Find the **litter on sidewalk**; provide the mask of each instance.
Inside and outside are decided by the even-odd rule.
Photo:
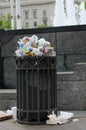
[[[12,114],[13,121],[14,119],[16,122],[17,118],[17,107],[15,106],[10,108],[12,109],[11,110],[7,110],[8,115],[9,114]]]
[[[6,120],[7,119],[11,119],[12,118],[12,114],[11,113],[9,114],[5,112],[1,111],[0,112],[0,121]]]
[[[71,120],[72,122],[72,118],[74,114],[73,113],[65,112],[61,111],[59,116],[56,116],[53,110],[52,114],[48,115],[49,120],[46,121],[46,124],[52,125],[59,124],[59,125],[70,122]]]
[[[17,107],[12,107],[11,110],[7,110],[6,112],[2,111],[0,111],[0,121],[5,121],[3,120],[11,119],[12,118],[15,122],[17,119]]]

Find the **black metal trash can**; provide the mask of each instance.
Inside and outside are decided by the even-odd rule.
[[[46,119],[47,119],[47,115],[52,111],[54,110],[56,114],[57,112],[57,100],[56,83],[56,57],[46,56],[36,56],[32,57],[28,57],[20,58],[16,58],[16,62],[17,80],[17,120],[19,123],[28,124],[40,124],[45,123]]]

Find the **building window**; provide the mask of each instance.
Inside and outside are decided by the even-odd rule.
[[[37,22],[34,22],[34,27],[37,27]]]
[[[43,17],[47,17],[47,11],[45,9],[43,12]]]
[[[29,18],[29,12],[27,11],[25,11],[25,19],[28,20]]]
[[[47,18],[48,20],[47,15],[47,11],[45,9],[43,12],[43,24],[46,25],[47,25]]]
[[[29,22],[26,22],[25,25],[26,28],[30,27],[29,26]]]
[[[33,18],[36,19],[37,19],[37,10],[33,10]]]

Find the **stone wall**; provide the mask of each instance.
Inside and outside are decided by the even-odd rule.
[[[74,71],[66,72],[57,72],[57,102],[58,110],[79,110],[83,111],[81,110],[86,110],[86,99],[85,101],[86,97],[86,63],[77,63],[76,65],[75,63]]]
[[[15,89],[11,90],[13,89],[8,90],[6,89],[1,89],[0,92],[0,110],[6,110],[11,109],[12,106],[16,106],[16,90]]]
[[[86,41],[85,43],[86,37],[86,31],[73,31],[69,32],[61,32],[59,33],[58,31],[57,36],[57,62],[58,60],[57,65],[58,66],[57,71],[64,71],[73,70],[74,66],[75,63],[84,62],[86,61]]]

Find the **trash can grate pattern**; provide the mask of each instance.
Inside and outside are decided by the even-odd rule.
[[[35,57],[28,57],[20,58],[16,58],[16,62],[17,80],[17,116],[18,122],[26,124],[40,124],[45,123],[45,122],[47,118],[47,114],[54,110],[56,113],[57,109],[57,102],[56,82],[56,57],[45,56],[39,57],[33,56]]]

